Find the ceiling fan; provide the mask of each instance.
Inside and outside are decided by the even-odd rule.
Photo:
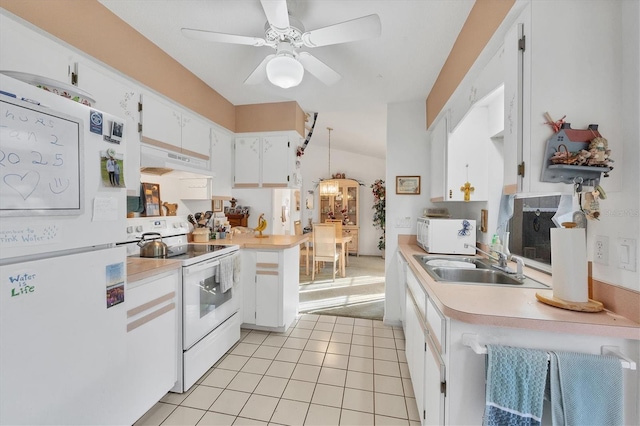
[[[381,32],[381,23],[378,15],[373,14],[307,32],[300,21],[289,14],[286,0],[260,0],[267,19],[264,38],[223,33],[187,28],[182,28],[182,33],[187,37],[198,40],[254,46],[259,47],[266,46],[274,48],[276,52],[267,56],[247,78],[244,84],[257,84],[262,82],[266,76],[271,83],[282,88],[296,87],[302,80],[305,69],[325,84],[332,85],[340,79],[341,75],[324,63],[306,51],[298,52],[298,48],[305,47],[311,48],[355,41],[379,36]]]

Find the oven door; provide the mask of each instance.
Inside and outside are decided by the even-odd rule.
[[[236,290],[233,286],[224,293],[221,288],[221,278],[219,272],[221,258],[216,258],[188,266],[183,268],[183,349],[187,350],[232,315],[239,310],[238,301],[234,294]]]

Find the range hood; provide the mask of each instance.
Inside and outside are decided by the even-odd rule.
[[[141,172],[148,174],[161,175],[173,172],[189,172],[195,174],[213,176],[210,167],[210,161],[194,157],[152,146],[141,143],[141,151],[140,160]]]

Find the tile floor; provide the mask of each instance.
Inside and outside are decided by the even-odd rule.
[[[303,314],[285,333],[273,333],[243,329],[240,341],[185,394],[169,393],[140,419],[134,425],[322,425],[398,425],[419,426],[418,414],[404,351],[404,336],[401,328],[385,326],[381,321],[332,316]]]

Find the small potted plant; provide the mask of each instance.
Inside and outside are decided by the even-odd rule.
[[[372,207],[374,210],[373,222],[375,229],[382,229],[382,234],[379,239],[378,244],[378,249],[383,251],[383,256],[384,258],[385,242],[385,218],[386,196],[385,181],[381,179],[377,179],[371,186],[374,198],[374,202]]]

